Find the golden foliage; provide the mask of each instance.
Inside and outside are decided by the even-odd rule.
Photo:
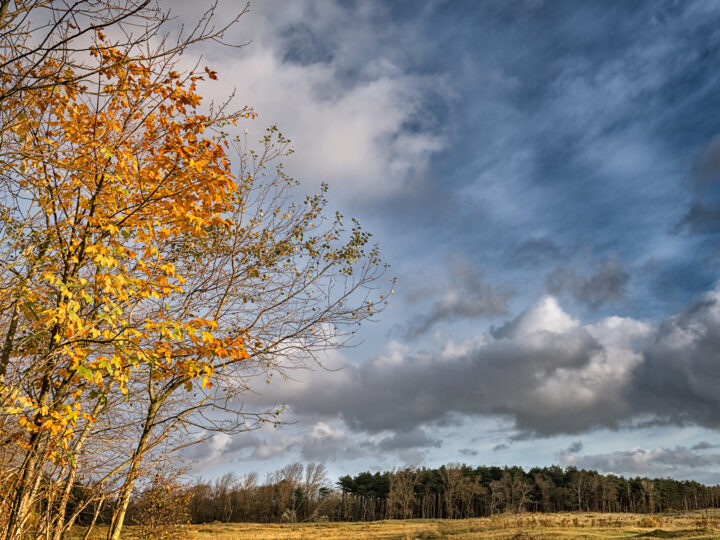
[[[17,250],[15,259],[6,262],[5,273],[15,277],[4,284],[3,292],[19,313],[20,325],[14,334],[26,337],[13,343],[12,357],[33,358],[29,369],[38,393],[23,392],[12,380],[0,386],[5,412],[15,415],[18,426],[28,433],[50,432],[65,449],[82,411],[83,396],[105,396],[113,386],[125,393],[134,368],[141,363],[154,366],[153,378],[184,377],[189,381],[197,377],[209,386],[215,356],[237,361],[246,357],[243,334],[218,335],[216,322],[157,307],[167,305],[184,292],[182,286],[187,278],[177,271],[167,252],[174,242],[205,237],[210,229],[227,227],[237,188],[226,152],[227,142],[219,135],[205,135],[206,128],[235,118],[211,118],[196,111],[201,101],[196,86],[202,75],[156,74],[142,62],[122,61],[122,55],[98,31],[96,45],[90,52],[98,59],[98,84],[74,83],[37,89],[21,105],[22,111],[4,131],[12,151],[0,158],[0,173],[14,182],[8,192],[15,197],[14,206],[6,206],[5,245]],[[42,69],[52,71],[56,67],[51,59]],[[132,317],[139,312],[152,313],[153,317]],[[51,456],[58,458],[57,448],[50,448]],[[74,78],[69,67],[63,76]],[[27,388],[28,376],[20,382]],[[0,366],[2,376],[7,366]]]

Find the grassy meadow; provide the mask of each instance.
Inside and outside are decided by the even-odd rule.
[[[410,540],[415,539],[495,539],[499,540],[600,539],[720,539],[720,509],[694,512],[672,513],[654,515],[632,514],[569,513],[547,514],[501,515],[488,518],[453,520],[392,520],[372,522],[277,524],[255,524],[249,523],[192,525],[183,536],[188,539],[211,540],[352,539]],[[133,527],[125,527],[123,538],[137,538]],[[96,539],[105,538],[98,529]]]

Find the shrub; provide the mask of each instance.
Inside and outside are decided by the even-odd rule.
[[[187,537],[187,527],[190,523],[189,506],[191,492],[174,480],[158,475],[147,488],[143,490],[135,503],[134,520],[137,526],[136,536],[141,539],[166,540]]]
[[[658,522],[654,519],[648,516],[645,517],[638,521],[638,527],[645,528],[656,528],[659,526]]]

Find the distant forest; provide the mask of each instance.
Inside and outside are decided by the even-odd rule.
[[[436,468],[408,468],[391,471],[342,476],[331,488],[323,465],[294,463],[270,475],[261,483],[254,472],[241,478],[230,472],[211,483],[199,482],[172,495],[181,499],[189,521],[196,523],[228,522],[368,521],[386,519],[425,518],[472,518],[504,513],[578,511],[651,513],[717,507],[720,503],[720,486],[707,486],[694,481],[680,481],[669,479],[627,478],[574,468],[555,466],[525,470],[519,467],[473,467],[462,464],[451,464]],[[147,505],[142,491],[132,502],[130,518]]]

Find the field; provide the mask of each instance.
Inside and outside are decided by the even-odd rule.
[[[374,522],[283,524],[217,524],[194,525],[187,531],[186,538],[201,540],[255,540],[306,539],[310,540],[331,539],[372,539],[395,540],[428,539],[494,539],[501,540],[598,539],[720,539],[720,510],[655,515],[579,513],[505,515],[486,518],[458,520],[393,520]],[[134,538],[133,527],[127,527],[123,538]]]

